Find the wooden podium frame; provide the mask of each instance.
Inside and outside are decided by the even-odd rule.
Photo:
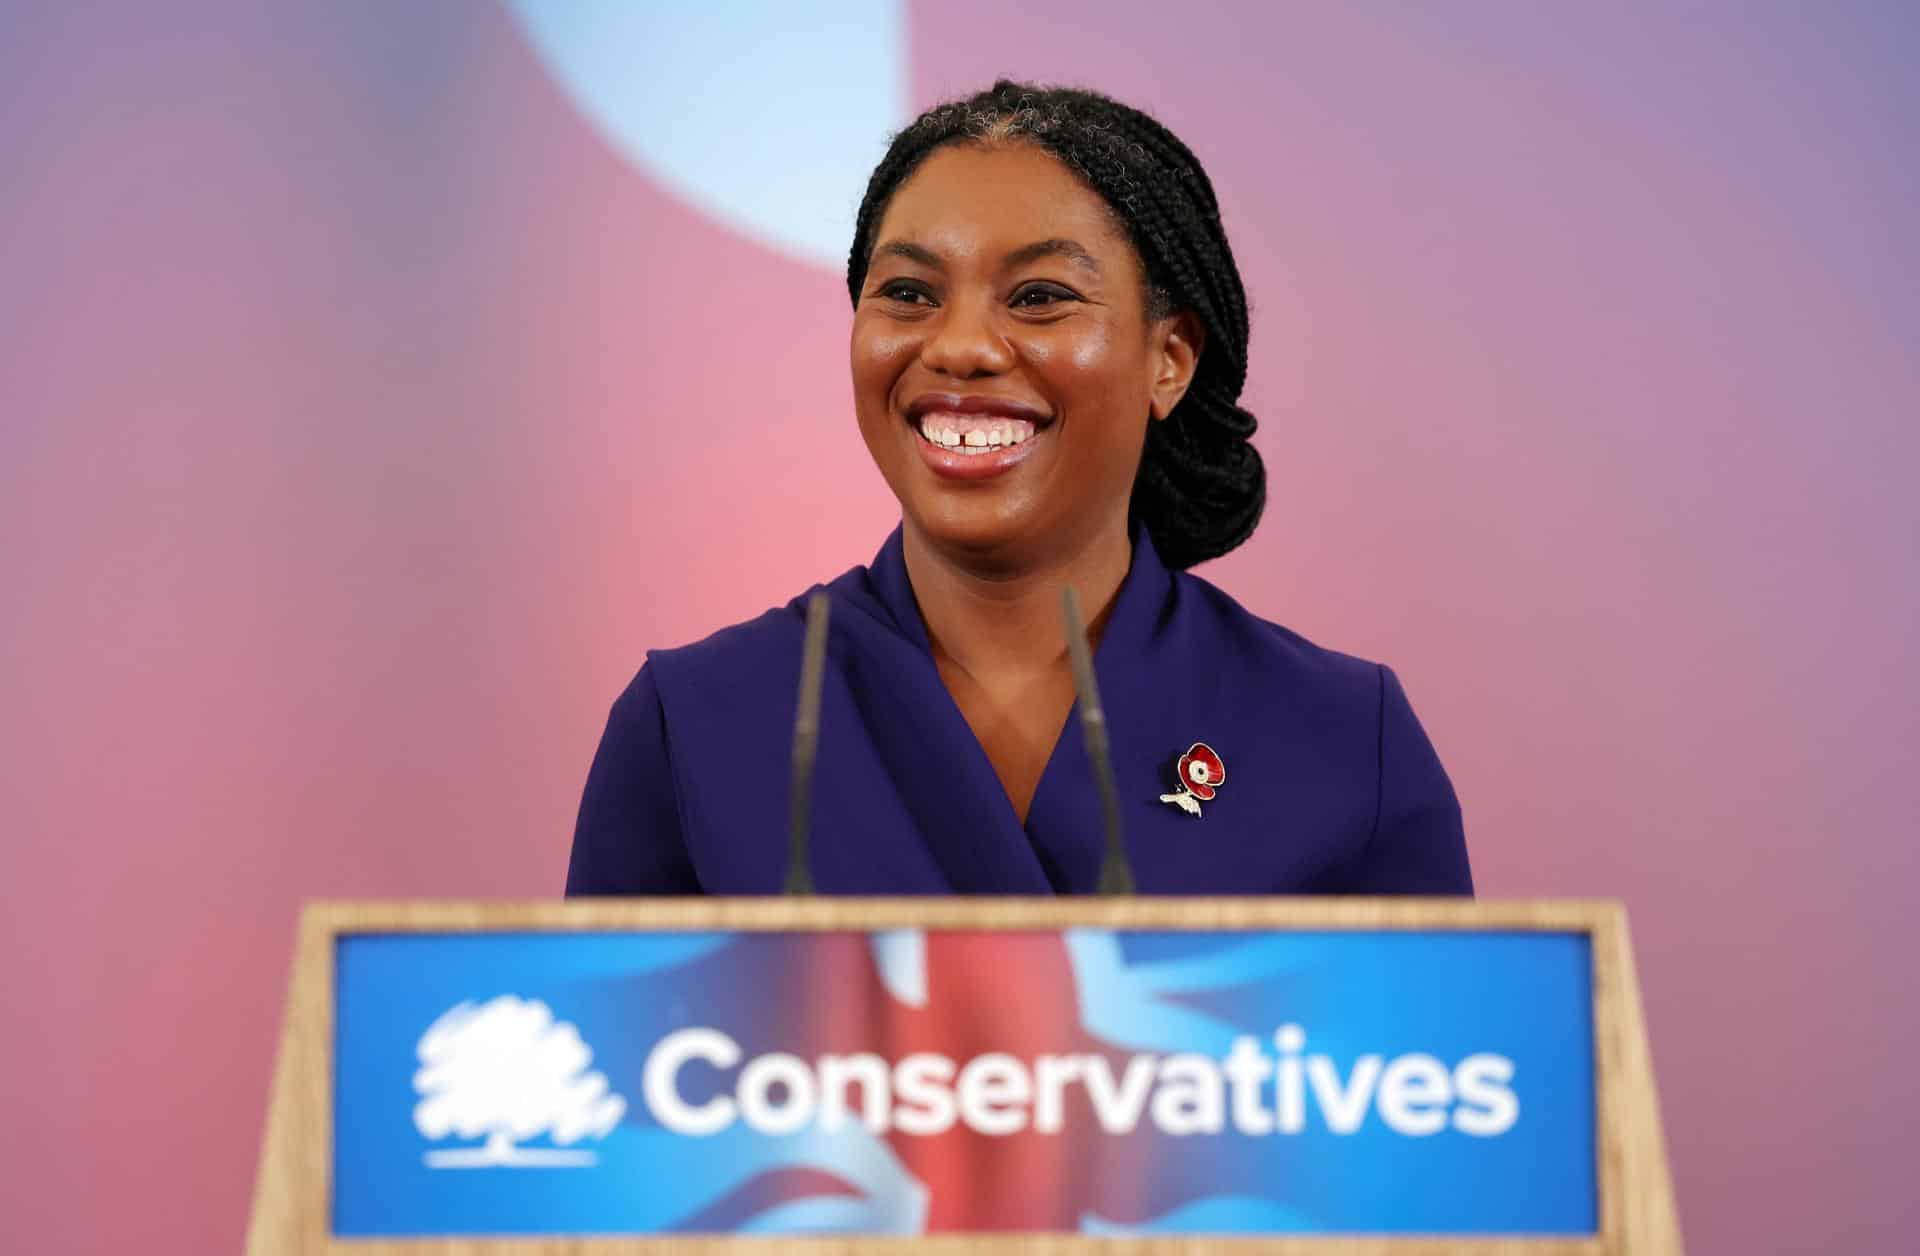
[[[1041,1256],[1170,1255],[1393,1256],[1666,1256],[1683,1250],[1624,906],[1612,901],[1477,901],[1454,899],[1208,898],[806,898],[612,899],[534,902],[319,903],[308,907],[301,918],[246,1246],[251,1256],[596,1256],[653,1251],[684,1256],[869,1255],[906,1248],[946,1256]],[[1349,1236],[1096,1238],[1064,1234],[774,1237],[343,1239],[330,1235],[335,943],[342,934],[456,932],[859,931],[898,928],[1013,930],[1073,928],[1231,930],[1532,931],[1586,933],[1591,943],[1599,1234],[1590,1238]]]

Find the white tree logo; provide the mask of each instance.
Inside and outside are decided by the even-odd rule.
[[[626,1100],[610,1091],[604,1074],[587,1069],[593,1055],[571,1023],[557,1022],[546,1003],[504,995],[482,1004],[464,1001],[439,1017],[420,1038],[414,1087],[423,1097],[413,1112],[416,1129],[429,1140],[485,1138],[479,1146],[428,1151],[425,1163],[434,1168],[470,1168],[500,1166],[581,1167],[596,1162],[592,1151],[517,1147],[515,1142],[546,1133],[562,1148],[586,1137],[603,1138],[625,1114]]]

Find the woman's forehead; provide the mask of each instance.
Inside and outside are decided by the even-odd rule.
[[[1102,259],[1131,255],[1132,248],[1105,201],[1056,157],[1032,144],[947,145],[928,156],[894,193],[872,241],[876,261],[890,244],[906,243],[952,261],[997,261],[1017,252],[1051,243],[1044,251],[1074,261],[1076,251],[1103,271]]]

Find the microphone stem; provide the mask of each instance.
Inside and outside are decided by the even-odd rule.
[[[829,597],[823,589],[812,594],[808,603],[802,666],[792,746],[789,800],[789,860],[783,890],[786,895],[813,895],[814,887],[809,864],[809,839],[812,779],[818,744],[829,614]]]
[[[1130,895],[1135,893],[1135,882],[1124,840],[1118,794],[1113,770],[1106,718],[1097,687],[1090,644],[1075,590],[1069,585],[1062,588],[1061,600],[1070,656],[1089,761],[1101,800],[1105,832],[1105,852],[1095,892],[1102,895]]]

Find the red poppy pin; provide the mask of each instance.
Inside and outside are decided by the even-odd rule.
[[[1224,764],[1217,752],[1203,742],[1196,742],[1178,759],[1177,770],[1181,787],[1180,791],[1160,795],[1160,801],[1178,806],[1188,813],[1197,817],[1201,815],[1200,802],[1213,800],[1217,789],[1226,779]]]

